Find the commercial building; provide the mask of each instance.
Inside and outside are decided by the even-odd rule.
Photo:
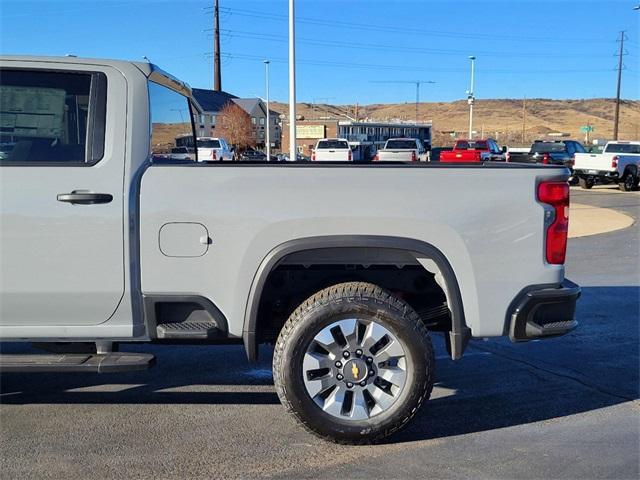
[[[317,141],[323,138],[343,138],[348,140],[354,153],[354,160],[370,160],[377,150],[381,148],[389,138],[414,138],[419,139],[426,145],[431,145],[432,133],[432,122],[416,123],[393,122],[352,121],[346,120],[301,120],[296,122],[296,144],[298,151],[304,155],[310,155]],[[288,151],[290,142],[288,124],[283,126],[282,147],[283,151]]]

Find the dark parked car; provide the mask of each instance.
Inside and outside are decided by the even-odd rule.
[[[563,164],[571,169],[574,162],[574,155],[577,153],[586,153],[585,148],[580,142],[572,140],[557,140],[549,141],[538,140],[533,143],[528,156],[517,161],[526,161],[534,163],[551,164],[556,165]]]
[[[247,149],[239,155],[239,161],[248,161],[263,162],[267,161],[267,157],[265,153],[257,150],[251,149]]]

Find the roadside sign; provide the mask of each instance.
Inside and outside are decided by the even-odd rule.
[[[296,138],[303,139],[309,139],[324,138],[325,134],[325,125],[305,125],[298,124],[296,127]]]
[[[587,126],[581,126],[580,129],[581,132],[586,133],[591,132],[595,130],[593,126],[589,125],[585,125]]]

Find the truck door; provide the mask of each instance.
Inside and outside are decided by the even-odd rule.
[[[21,62],[8,60],[3,62],[0,77],[1,112],[0,119],[0,326],[68,326],[101,324],[112,316],[124,295],[123,184],[126,124],[126,80],[113,68],[57,63]],[[107,89],[121,93],[117,98],[107,94]]]

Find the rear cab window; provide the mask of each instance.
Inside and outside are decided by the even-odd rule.
[[[559,153],[567,151],[567,147],[564,142],[537,142],[532,145],[531,153]]]
[[[614,144],[608,144],[606,148],[606,153],[611,153],[632,154],[640,154],[640,144],[624,144],[616,143]]]
[[[199,138],[198,140],[197,138],[197,147],[200,148],[209,148],[209,149],[213,148],[217,149],[221,148],[221,144],[219,140],[215,139],[203,139]]]
[[[340,140],[320,140],[317,145],[316,149],[349,149],[348,141]]]
[[[197,113],[191,104],[189,98],[176,91],[155,82],[149,80],[149,98],[151,122],[150,150],[153,161],[170,160],[173,149],[180,147],[193,148],[196,143],[195,131],[193,121],[193,114]]]
[[[486,141],[460,141],[456,143],[455,150],[487,150],[488,148]]]
[[[415,140],[388,140],[387,143],[386,148],[391,149],[417,149],[417,144]]]
[[[19,69],[1,69],[0,74],[0,164],[51,165],[90,166],[100,161],[104,154],[107,80],[105,74],[98,72],[90,73]]]

